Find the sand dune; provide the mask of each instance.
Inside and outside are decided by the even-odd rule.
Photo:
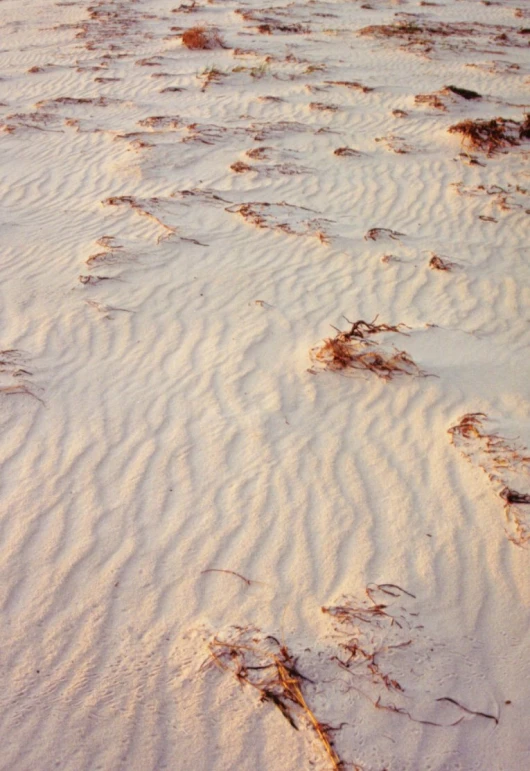
[[[0,717],[3,769],[194,769],[222,771],[358,768],[364,771],[520,770],[528,765],[530,614],[528,568],[530,409],[528,403],[530,139],[522,127],[529,107],[528,11],[521,3],[311,0],[263,7],[257,3],[99,0],[1,2],[0,97],[0,218],[2,266],[0,356],[0,478],[2,691]],[[352,360],[309,355],[360,320],[399,328],[347,338],[348,351],[370,355],[370,366],[352,367]],[[515,143],[482,149],[449,129],[460,122],[502,118]],[[284,651],[291,655],[308,709],[287,698],[275,679]],[[210,31],[211,49],[188,49],[181,36],[196,25]],[[380,366],[402,350],[416,366],[403,374]],[[249,685],[251,665],[268,666],[260,688]],[[481,98],[468,99],[447,86],[476,91]],[[328,753],[310,712],[334,747]]]

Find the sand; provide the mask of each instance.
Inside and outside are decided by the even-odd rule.
[[[0,0],[0,221],[2,273],[0,319],[1,745],[0,768],[11,771],[96,770],[292,771],[334,768],[304,709],[268,698],[212,661],[212,639],[230,646],[245,640],[249,657],[280,645],[294,657],[308,707],[328,732],[343,768],[371,771],[518,771],[528,766],[530,689],[530,516],[529,299],[530,141],[524,137],[494,153],[472,147],[448,128],[465,119],[522,121],[528,107],[530,10],[521,2],[325,1],[282,3],[267,9],[247,2],[109,1]],[[403,350],[418,367],[407,374],[355,367],[318,356],[321,346],[360,319],[401,328],[345,339],[358,352],[389,358]],[[181,33],[197,25],[216,29],[221,46],[190,51]],[[346,625],[321,607],[358,609]],[[445,87],[473,89],[483,98],[469,101]],[[448,270],[429,265],[436,256]]]

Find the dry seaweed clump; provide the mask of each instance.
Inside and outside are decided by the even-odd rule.
[[[218,31],[214,28],[208,28],[199,26],[195,26],[185,31],[182,36],[182,41],[183,45],[192,50],[209,50],[220,47],[224,47],[223,41]]]
[[[448,132],[462,135],[462,141],[467,144],[470,148],[482,150],[490,154],[508,147],[519,145],[521,140],[530,138],[530,114],[526,114],[521,122],[502,118],[496,118],[489,120],[478,120],[467,119],[449,127]]]
[[[372,323],[361,320],[352,323],[351,329],[346,331],[338,331],[335,337],[325,339],[322,343],[311,350],[310,356],[314,364],[324,369],[335,371],[347,372],[351,370],[360,370],[372,372],[382,379],[389,380],[398,375],[427,376],[405,351],[394,349],[389,351],[374,342],[371,336],[383,332],[392,332],[404,334],[401,330],[405,325],[401,324],[395,326],[384,324],[375,324],[376,318]]]
[[[261,702],[272,703],[296,731],[305,726],[310,727],[325,750],[335,771],[343,771],[346,767],[334,748],[331,727],[319,721],[308,704],[305,693],[306,685],[312,682],[300,672],[296,659],[286,646],[272,636],[264,636],[258,629],[234,627],[227,636],[222,639],[216,636],[210,642],[208,647],[212,660],[220,669],[233,675],[241,685],[249,685],[259,693]]]
[[[516,442],[486,429],[487,416],[483,413],[468,413],[461,417],[457,424],[448,429],[452,442],[472,464],[482,468],[492,483],[497,494],[503,501],[508,523],[508,536],[513,543],[522,547],[530,543],[530,453],[526,448],[517,446]]]

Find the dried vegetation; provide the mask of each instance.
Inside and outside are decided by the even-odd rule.
[[[518,546],[527,546],[530,542],[530,454],[528,450],[517,443],[487,429],[487,416],[483,413],[468,413],[461,417],[458,423],[449,429],[452,442],[471,463],[483,469],[492,483],[497,494],[503,502],[508,524],[508,538]]]
[[[44,404],[43,400],[35,393],[35,389],[28,379],[34,374],[27,369],[26,358],[22,352],[16,349],[5,349],[0,351],[0,393],[6,396],[23,395],[31,396],[42,404]]]
[[[492,154],[508,147],[519,145],[522,140],[530,138],[530,114],[526,114],[520,122],[511,119],[497,118],[489,120],[467,119],[449,127],[448,132],[461,135],[463,143],[472,149],[477,149]]]
[[[248,202],[243,204],[235,204],[226,208],[226,212],[239,214],[247,222],[261,229],[280,231],[289,235],[315,237],[322,243],[328,243],[330,238],[325,228],[330,221],[322,218],[310,216],[314,211],[305,207],[299,207],[283,202],[276,203],[260,202]]]
[[[154,197],[147,199],[139,199],[133,196],[113,196],[104,200],[103,204],[109,206],[127,206],[132,210],[156,223],[159,227],[163,229],[164,233],[158,237],[158,242],[168,238],[176,232],[176,229],[164,223],[154,212],[155,208],[160,202],[159,198]]]
[[[182,44],[189,49],[194,50],[211,50],[217,48],[224,48],[225,46],[222,38],[218,30],[214,28],[207,28],[203,26],[195,26],[185,31],[182,35]]]
[[[209,649],[212,660],[220,669],[233,675],[240,684],[250,686],[258,692],[261,702],[273,704],[296,731],[305,723],[312,729],[328,756],[332,767],[338,771],[347,768],[335,750],[331,728],[318,719],[309,705],[305,693],[307,684],[312,682],[300,672],[296,659],[286,645],[281,643],[273,636],[264,636],[256,629],[247,629],[235,628],[224,638],[215,637],[209,644]]]
[[[526,47],[527,43],[512,27],[504,25],[485,24],[465,22],[446,22],[426,21],[421,15],[407,14],[407,18],[403,18],[391,24],[371,25],[360,29],[358,35],[381,39],[392,39],[400,42],[402,48],[424,54],[428,54],[437,49],[448,49],[458,53],[473,51],[484,53],[507,47]]]
[[[209,657],[202,667],[204,672],[215,667],[232,676],[243,687],[253,689],[262,704],[273,705],[294,730],[308,730],[326,753],[330,769],[360,771],[364,768],[345,757],[351,750],[351,742],[341,742],[344,726],[353,727],[352,705],[350,698],[343,703],[340,697],[354,691],[370,702],[374,708],[391,712],[419,724],[446,728],[455,726],[472,717],[482,717],[498,723],[498,717],[485,711],[472,709],[451,696],[445,695],[429,699],[417,686],[416,666],[423,658],[432,664],[434,641],[422,638],[423,625],[417,623],[417,614],[407,607],[415,598],[414,594],[393,583],[367,585],[363,596],[343,595],[338,603],[320,608],[330,622],[331,629],[324,646],[320,645],[317,656],[305,645],[302,656],[297,656],[285,642],[252,626],[234,626],[210,639],[208,646]],[[335,690],[336,726],[316,713],[313,704],[322,702],[318,697],[323,692],[325,704],[329,705],[328,690]],[[249,580],[235,572],[237,577],[250,586]],[[340,722],[342,709],[345,720]]]
[[[452,262],[433,253],[429,262],[429,267],[434,270],[441,271],[451,271],[455,267],[455,263]]]
[[[349,330],[345,331],[338,330],[335,337],[325,339],[323,343],[311,350],[310,355],[312,361],[317,367],[332,371],[346,372],[358,370],[372,372],[380,378],[387,381],[399,375],[422,376],[427,376],[405,351],[395,349],[390,351],[386,350],[372,339],[374,335],[384,332],[406,334],[401,330],[407,326],[401,323],[395,326],[386,324],[376,324],[377,316],[372,323],[361,320],[354,322]]]

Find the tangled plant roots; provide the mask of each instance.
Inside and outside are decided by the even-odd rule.
[[[361,370],[368,370],[384,380],[389,380],[400,374],[416,376],[426,376],[406,352],[396,350],[392,352],[386,351],[376,344],[369,336],[382,332],[395,332],[403,334],[400,329],[406,325],[401,324],[394,326],[383,324],[378,325],[373,322],[366,322],[362,320],[353,323],[350,331],[341,331],[333,338],[325,339],[323,343],[311,350],[310,355],[312,360],[316,365],[332,371]]]
[[[214,638],[209,644],[210,655],[217,666],[224,671],[231,673],[241,684],[249,685],[256,689],[260,695],[260,701],[274,704],[294,729],[299,730],[300,725],[307,724],[312,728],[329,757],[333,768],[337,771],[345,769],[345,765],[334,749],[331,733],[331,728],[318,720],[307,703],[304,693],[305,684],[312,682],[298,670],[296,659],[285,645],[281,644],[275,637],[262,635],[256,628],[242,629],[236,626],[225,639]]]
[[[493,432],[488,432],[485,426],[488,417],[482,413],[469,413],[460,418],[459,423],[448,429],[452,442],[470,462],[482,468],[492,483],[498,495],[503,501],[508,523],[508,536],[514,544],[524,546],[530,543],[530,456],[527,449],[519,447],[505,438]]]

